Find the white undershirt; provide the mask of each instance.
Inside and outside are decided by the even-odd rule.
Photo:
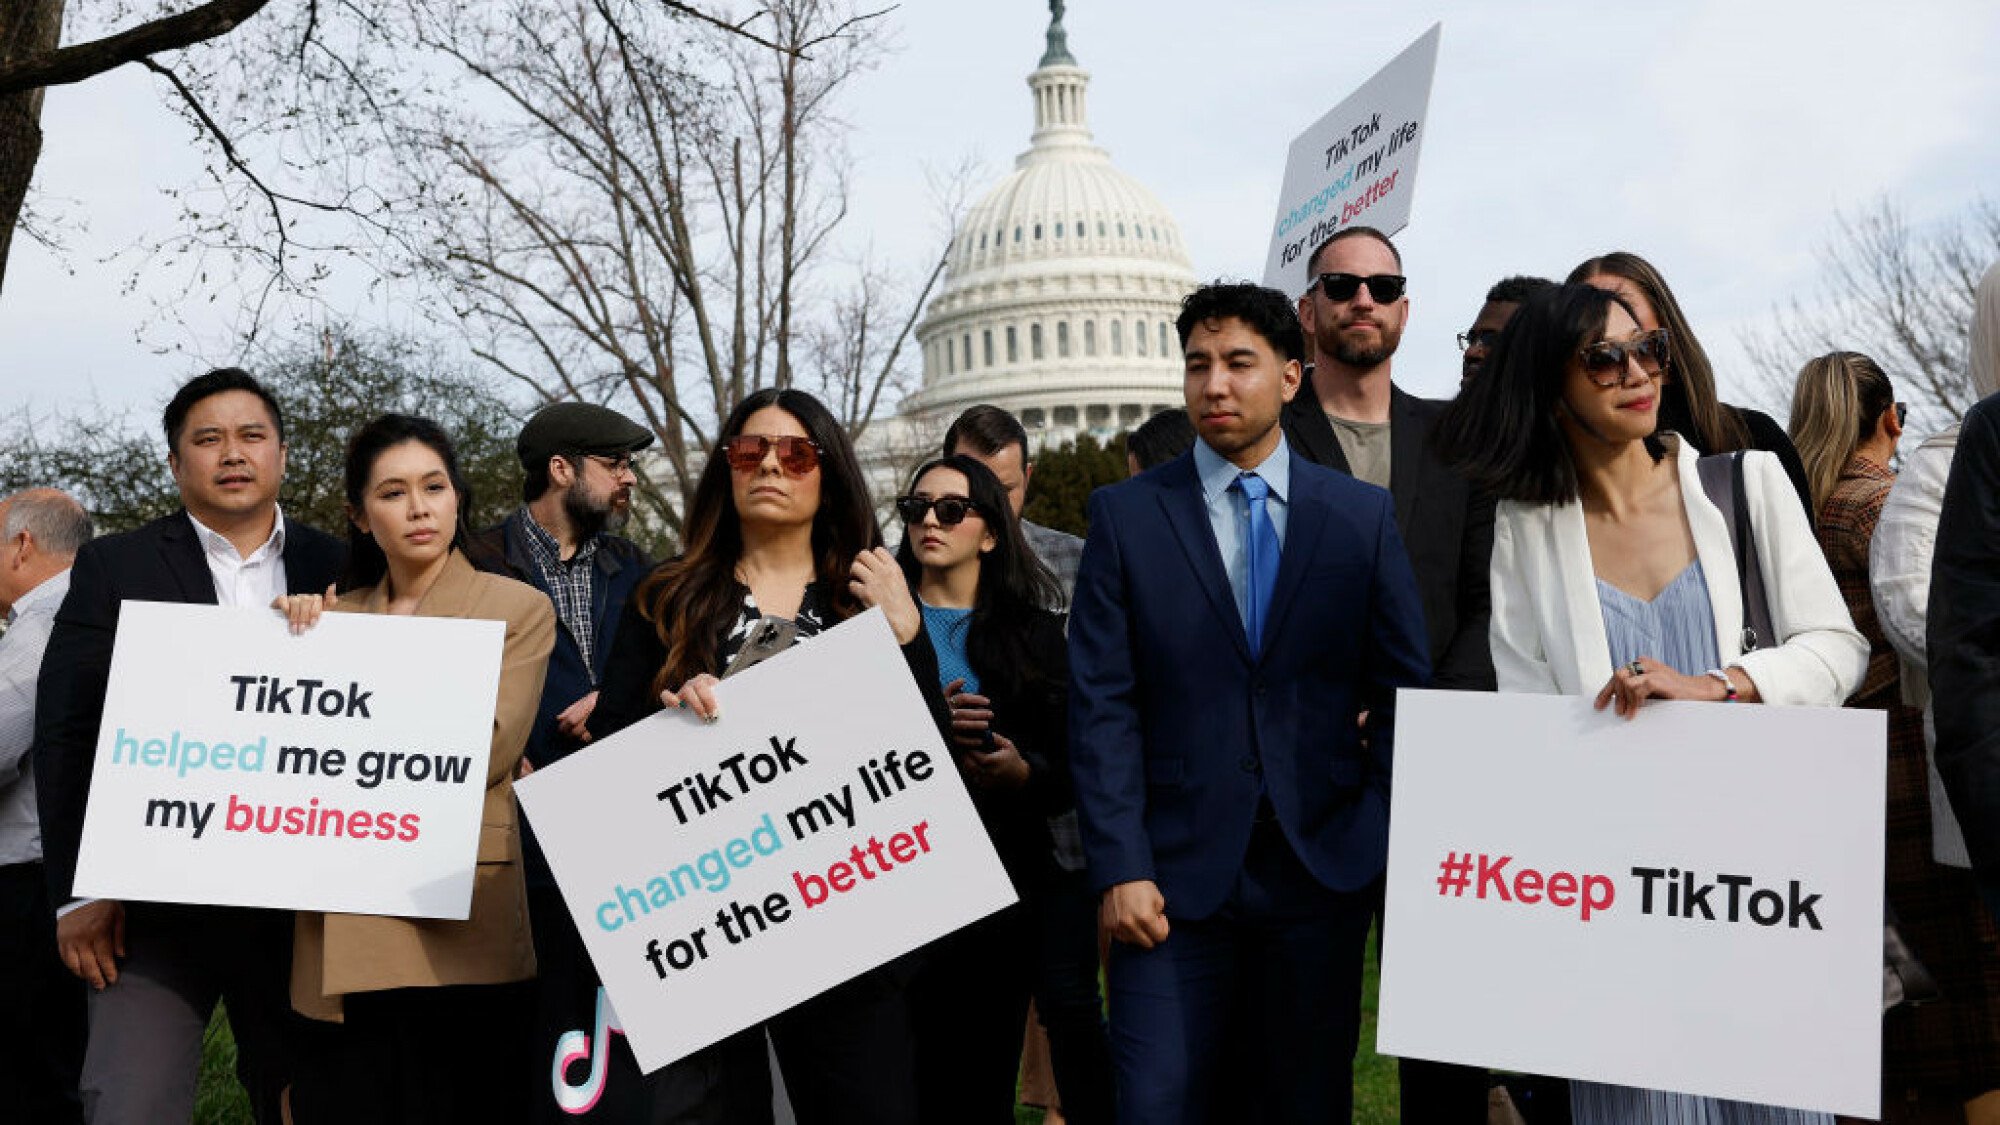
[[[266,607],[288,592],[282,555],[285,541],[285,521],[280,508],[274,512],[274,523],[270,537],[246,558],[228,538],[204,525],[190,513],[188,518],[196,533],[211,575],[218,604],[227,607]]]

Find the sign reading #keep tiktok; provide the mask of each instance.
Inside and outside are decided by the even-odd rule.
[[[1883,711],[1651,701],[1629,722],[1572,697],[1406,690],[1399,692],[1378,1043],[1383,1053],[1876,1119],[1880,1089],[1886,731]]]
[[[463,919],[468,913],[489,761],[504,622],[330,613],[305,635],[294,635],[274,611],[127,601],[122,608],[96,753],[75,882],[76,894],[89,897]]]

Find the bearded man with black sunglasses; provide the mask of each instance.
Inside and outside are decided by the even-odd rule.
[[[1287,438],[1303,457],[1388,490],[1417,581],[1427,629],[1435,689],[1490,691],[1496,686],[1488,639],[1490,600],[1488,576],[1493,534],[1494,502],[1445,465],[1429,447],[1430,428],[1447,403],[1414,397],[1393,384],[1392,363],[1408,320],[1410,303],[1400,253],[1386,234],[1369,226],[1348,226],[1321,243],[1310,260],[1311,287],[1297,299],[1300,321],[1317,359],[1283,416]],[[1400,1068],[1404,1119],[1453,1125],[1486,1121],[1487,1078],[1483,1070],[1405,1059]]]

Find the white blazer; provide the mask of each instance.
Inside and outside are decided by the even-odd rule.
[[[1773,454],[1752,450],[1743,460],[1747,501],[1777,641],[1746,654],[1741,649],[1742,601],[1728,525],[1701,488],[1696,465],[1700,454],[1676,436],[1668,435],[1670,454],[1676,457],[1684,505],[1706,581],[1722,666],[1738,666],[1754,682],[1763,701],[1775,705],[1838,706],[1859,686],[1867,668],[1868,644],[1855,627],[1788,477]],[[1594,696],[1613,675],[1581,503],[1533,506],[1505,499],[1498,504],[1490,575],[1492,614],[1489,634],[1500,691]],[[1678,669],[1696,676],[1707,669]]]

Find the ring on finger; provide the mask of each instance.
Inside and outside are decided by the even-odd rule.
[[[1641,661],[1636,659],[1626,665],[1626,670],[1635,677],[1645,675],[1646,670]]]

